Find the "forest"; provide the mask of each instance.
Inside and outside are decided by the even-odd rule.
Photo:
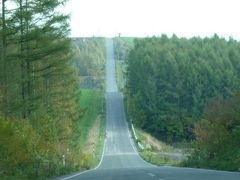
[[[67,0],[1,0],[0,27],[0,178],[6,180],[45,179],[76,171],[89,169],[95,167],[99,160],[105,136],[105,106],[103,93],[105,89],[105,63],[106,55],[105,38],[100,37],[82,38],[69,38],[69,16],[57,11],[66,4]],[[191,167],[200,167],[235,171],[239,170],[240,164],[240,59],[240,42],[231,38],[227,40],[216,35],[206,38],[195,37],[188,39],[175,36],[169,37],[163,34],[161,37],[143,38],[114,38],[115,56],[117,67],[117,80],[119,88],[125,95],[126,110],[129,120],[137,127],[149,133],[158,139],[167,143],[184,142],[192,143],[195,150],[183,165]]]
[[[88,138],[88,132],[94,124],[96,116],[100,117],[99,113],[102,113],[103,101],[101,92],[79,89],[83,81],[81,75],[102,76],[104,73],[103,66],[105,58],[105,42],[103,38],[98,40],[92,39],[79,45],[69,37],[69,16],[58,11],[59,8],[65,5],[66,0],[1,0],[0,37],[0,150],[0,177],[4,179],[43,179],[79,170],[90,169],[92,166],[91,154],[86,154],[83,147]],[[98,86],[104,89],[103,79],[102,79]],[[102,127],[102,119],[98,124]],[[85,46],[88,50],[80,49]],[[92,106],[95,101],[99,102]],[[98,141],[98,137],[94,138]],[[89,109],[91,105],[91,111]]]
[[[74,38],[73,41],[76,47],[76,51],[74,59],[74,66],[78,68],[76,69],[81,69],[78,74],[79,74],[81,83],[80,86],[82,88],[99,89],[103,90],[105,86],[105,61],[106,55],[105,38],[101,37],[89,37],[87,38]]]
[[[114,46],[114,56],[116,67],[116,80],[118,88],[121,91],[123,91],[125,87],[126,83],[126,73],[127,61],[128,55],[131,49],[133,48],[134,44],[134,37],[115,37],[113,38]]]
[[[159,139],[168,143],[181,142],[193,142],[195,151],[189,160],[185,165],[195,167],[203,167],[230,170],[238,170],[240,162],[239,153],[240,145],[238,140],[240,120],[239,102],[240,74],[240,43],[232,39],[227,40],[219,37],[216,34],[209,38],[203,38],[195,37],[188,39],[175,36],[169,37],[165,35],[158,37],[139,39],[134,40],[134,46],[130,52],[127,59],[127,65],[125,95],[128,115],[131,121],[138,127],[150,133]]]

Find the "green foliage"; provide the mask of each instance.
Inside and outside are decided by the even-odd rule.
[[[82,167],[86,168],[87,169],[94,168],[99,163],[103,148],[103,143],[105,136],[105,109],[103,92],[89,89],[81,89],[81,93],[80,98],[78,102],[79,108],[83,108],[83,118],[75,124],[75,129],[74,127],[75,135],[75,139],[73,143],[76,143],[81,142],[80,149],[82,149],[82,153],[85,160],[83,162]],[[99,132],[98,137],[94,137],[96,141],[93,142],[93,141],[92,137],[89,137],[89,133],[98,119],[99,121]],[[89,143],[89,141],[96,144],[96,150],[93,152],[88,149]]]
[[[221,99],[216,99],[207,105],[205,109],[205,118],[197,123],[195,127],[194,131],[196,135],[196,140],[194,143],[195,151],[189,159],[184,165],[189,166],[209,168],[213,168],[223,170],[239,171],[240,163],[240,155],[239,157],[240,149],[240,144],[239,140],[240,130],[240,94],[238,94],[233,97],[229,99],[225,100]]]
[[[134,39],[136,38],[124,37],[115,37],[114,39],[114,43],[115,59],[118,60],[126,60],[129,53],[132,48],[133,48],[134,44]]]
[[[126,64],[127,57],[131,49],[133,48],[134,44],[134,37],[116,37],[113,39],[114,45],[114,52],[116,63],[116,78],[118,89],[121,91],[123,91],[125,87],[126,81],[126,72],[127,62]]]
[[[121,91],[123,91],[126,83],[126,65],[125,61],[119,60],[117,61],[116,62],[116,78],[118,89]]]
[[[90,38],[74,38],[73,42],[76,50],[75,56],[73,58],[74,66],[78,68],[79,72],[78,73],[81,79],[81,83],[80,86],[81,88],[100,89],[100,90],[104,89],[105,77],[105,67],[106,53],[105,42],[105,38],[97,37],[92,37]]]
[[[80,109],[81,107],[84,111],[84,115],[82,119],[78,123],[76,127],[78,132],[79,132],[79,139],[77,139],[83,143],[81,144],[85,144],[87,140],[87,136],[90,129],[95,121],[98,114],[102,114],[103,112],[104,105],[103,98],[103,93],[100,91],[93,90],[87,89],[81,89],[81,96],[79,101],[78,104]]]
[[[64,120],[59,117],[50,116],[50,114],[42,114],[45,112],[39,109],[38,115],[28,120],[22,119],[7,119],[0,116],[0,158],[1,176],[5,179],[38,179],[65,174],[74,171],[88,169],[94,167],[98,162],[99,158],[93,156],[101,154],[102,146],[104,138],[104,117],[102,117],[100,127],[101,130],[98,144],[96,154],[88,155],[88,152],[84,152],[83,150],[86,143],[88,133],[94,122],[98,114],[103,114],[103,93],[92,90],[86,90],[84,89],[76,95],[79,95],[78,106],[84,109],[84,117],[79,121]],[[65,166],[63,163],[63,154],[64,156]]]
[[[11,179],[38,179],[39,177],[43,178],[62,173],[69,168],[71,163],[67,166],[64,167],[62,164],[62,155],[63,151],[60,151],[59,147],[65,145],[56,140],[52,128],[49,124],[50,119],[41,119],[45,124],[41,131],[35,129],[30,122],[22,119],[7,119],[0,117],[0,140],[1,138],[0,144],[1,174],[2,178]],[[63,172],[59,172],[62,168]],[[66,155],[68,153],[65,150]]]
[[[79,132],[75,128],[79,123],[83,115],[83,111],[79,104],[80,95],[78,90],[79,82],[78,72],[81,67],[75,66],[77,53],[73,48],[72,42],[67,36],[69,32],[68,19],[69,17],[58,12],[57,9],[67,1],[65,0],[8,0],[6,4],[0,4],[3,6],[0,20],[4,27],[0,27],[0,112],[0,139],[0,156],[1,178],[10,179],[43,179],[76,170],[81,170],[88,160],[82,152],[81,143],[77,137]],[[14,11],[9,10],[14,6]]]
[[[239,51],[240,45],[238,42],[231,39],[228,41],[220,38],[216,35],[211,38],[196,38],[188,39],[182,38],[180,39],[175,36],[169,38],[164,35],[159,38],[155,38],[136,39],[134,47],[130,52],[127,63],[128,67],[127,72],[126,96],[128,113],[130,117],[137,126],[151,133],[156,137],[169,142],[187,140],[195,138],[192,132],[193,124],[202,118],[204,105],[212,98],[217,96],[225,98],[230,97],[234,91],[239,90],[240,76],[240,64],[238,60],[240,56]]]

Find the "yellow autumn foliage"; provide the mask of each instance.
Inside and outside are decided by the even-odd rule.
[[[37,140],[37,136],[36,134],[33,130],[28,122],[23,122],[23,120],[16,120],[14,119],[8,120],[0,117],[0,157],[1,161],[0,162],[0,166],[4,168],[13,167],[17,165],[18,165],[30,162],[34,157],[35,151],[34,153],[36,138]],[[23,127],[21,123],[25,123]]]

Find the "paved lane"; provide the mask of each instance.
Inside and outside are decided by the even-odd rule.
[[[106,70],[107,74],[106,79],[107,84],[106,95],[106,108],[107,112],[106,135],[106,139],[103,159],[101,165],[100,163],[99,169],[112,169],[134,167],[146,167],[151,166],[142,160],[135,149],[134,144],[129,131],[125,118],[124,107],[123,102],[123,98],[122,94],[118,91],[116,82],[115,77],[115,66],[113,44],[113,39],[107,39],[106,48],[107,46],[107,61]]]
[[[106,137],[105,147],[103,159],[99,169],[105,169],[133,167],[147,167],[151,165],[142,160],[135,149],[134,144],[129,131],[125,120],[125,116],[123,103],[123,99],[122,95],[118,92],[107,92],[106,95],[107,112]]]
[[[99,169],[88,171],[86,172],[71,178],[63,179],[65,180],[69,179],[74,180],[239,180],[240,178],[240,177],[239,173],[224,172],[220,171],[207,170],[187,168],[182,168],[162,166],[163,167],[138,167],[134,168],[134,167],[129,168],[107,169]]]
[[[114,53],[113,40],[111,39],[106,39],[106,52],[107,56],[106,65],[106,92],[118,92],[115,76],[115,68]]]
[[[65,180],[69,179],[74,180],[240,180],[240,173],[235,173],[218,171],[187,168],[181,168],[164,166],[160,167],[154,166],[142,160],[135,149],[132,139],[125,120],[125,117],[122,94],[118,91],[115,78],[115,66],[113,52],[113,44],[112,39],[107,39],[107,75],[106,80],[107,84],[106,95],[107,113],[106,132],[106,136],[104,152],[102,160],[98,168],[91,170],[70,175],[59,179]]]

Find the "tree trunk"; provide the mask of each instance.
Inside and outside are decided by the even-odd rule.
[[[21,65],[21,93],[23,104],[23,106],[22,115],[25,120],[27,118],[26,109],[26,97],[25,88],[26,90],[25,86],[26,82],[25,75],[25,61],[23,56],[24,54],[23,40],[24,30],[23,13],[23,4],[22,0],[19,1],[20,5],[20,10],[21,14],[20,19],[20,36],[21,34],[20,41],[20,49]]]
[[[5,14],[6,16],[6,11],[5,2],[8,0],[2,0],[2,55],[3,67],[2,71],[3,83],[2,81],[3,89],[3,93],[4,99],[6,104],[4,112],[7,117],[9,107],[8,96],[8,90],[7,92],[8,86],[8,77],[6,68],[7,68],[6,50],[7,50],[6,34],[6,19]]]
[[[31,65],[29,59],[26,63],[26,67],[27,79],[26,90],[27,88],[27,106],[26,110],[27,116],[29,116],[31,112],[30,108],[31,106],[31,98],[30,100],[31,94]],[[29,31],[29,18],[27,15],[26,20],[26,35],[28,35]],[[27,38],[26,43],[26,52],[28,56],[29,54],[29,41]],[[28,11],[28,0],[25,0],[26,9],[25,7],[26,14]]]

